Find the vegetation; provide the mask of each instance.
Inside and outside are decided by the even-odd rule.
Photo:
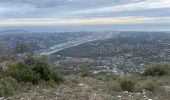
[[[156,82],[150,80],[146,82],[144,86],[144,89],[149,91],[153,92],[157,89],[159,88],[159,84]]]
[[[46,81],[53,80],[57,82],[61,81],[62,79],[60,75],[55,71],[57,69],[52,69],[52,68],[48,62],[48,59],[44,56],[40,57],[39,57],[35,59],[35,61],[33,69],[35,72],[40,74],[41,79],[45,80]]]
[[[122,89],[122,90],[132,92],[134,88],[135,84],[132,78],[128,77],[125,77],[120,80],[120,85]]]
[[[169,75],[170,73],[170,64],[168,63],[155,63],[157,64],[152,64],[148,66],[147,67],[144,72],[143,74],[147,76],[158,76]]]
[[[0,96],[8,96],[13,94],[16,90],[18,86],[18,84],[16,80],[14,78],[10,77],[3,77],[5,78],[1,78],[0,81]]]
[[[166,86],[170,86],[170,79],[169,75],[170,69],[170,64],[166,63],[160,63],[148,65],[148,68],[144,71],[143,75],[138,74],[130,76],[116,75],[112,73],[93,73],[90,68],[88,64],[84,63],[78,67],[83,67],[81,70],[77,68],[76,70],[81,72],[71,75],[61,76],[55,67],[49,62],[48,57],[44,56],[39,56],[41,55],[36,56],[31,52],[26,50],[29,50],[23,48],[27,46],[24,46],[18,50],[22,51],[22,57],[14,59],[9,59],[5,69],[0,71],[0,96],[8,98],[9,100],[26,99],[30,98],[35,100],[50,99],[58,98],[62,100],[63,99],[67,99],[78,100],[83,98],[87,99],[108,100],[117,100],[121,99],[126,100],[137,100],[143,98],[154,98],[154,96],[162,100],[168,100],[169,96],[168,92],[170,89]],[[161,99],[160,96],[159,91],[165,94],[161,94]],[[62,82],[64,84],[57,84]],[[63,80],[63,76],[64,78],[66,80]]]
[[[53,80],[54,81],[58,83],[63,80],[62,79],[62,78],[60,74],[58,74],[58,72],[53,69],[52,68],[49,63],[47,59],[43,56],[38,56],[40,57],[37,57],[33,59],[32,60],[33,63],[28,63],[28,59],[27,62],[23,62],[26,60],[21,61],[17,62],[19,61],[14,61],[9,63],[6,67],[7,67],[4,72],[7,75],[5,76],[10,76],[14,78],[19,82],[30,82],[34,84],[39,82],[40,80],[49,81]],[[27,59],[26,57],[23,59]]]
[[[11,95],[16,91],[17,85],[17,84],[21,84],[20,85],[29,83],[34,84],[40,84],[40,82],[44,81],[48,84],[46,85],[51,85],[53,84],[62,82],[63,80],[62,76],[52,67],[47,58],[48,57],[42,56],[35,56],[24,43],[20,43],[22,44],[18,44],[14,51],[11,55],[13,55],[14,52],[16,56],[12,57],[8,57],[10,58],[4,69],[0,71],[0,96],[4,96]],[[3,49],[0,49],[0,52],[3,52]],[[1,58],[2,58],[2,53],[0,53]],[[4,59],[0,59],[1,60],[3,60]],[[19,53],[19,57],[18,55]]]
[[[29,66],[22,62],[17,62],[9,64],[7,70],[5,70],[6,74],[9,76],[13,77],[14,78],[19,82],[27,82],[38,83],[38,82],[40,79],[40,74],[35,72],[35,71],[31,69],[33,68]]]

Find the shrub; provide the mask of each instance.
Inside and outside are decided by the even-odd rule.
[[[37,83],[40,79],[40,74],[37,73],[29,68],[24,68],[20,69],[15,69],[9,73],[11,74],[10,75],[16,79],[17,81],[22,82],[28,82]]]
[[[0,96],[5,96],[12,95],[16,90],[18,86],[18,84],[16,80],[14,78],[10,77],[3,77],[5,78],[1,78],[0,81]]]
[[[6,75],[11,76],[17,80],[19,82],[30,82],[34,84],[41,80],[50,81],[52,80],[58,83],[63,81],[63,79],[60,74],[55,70],[57,69],[53,69],[46,58],[43,56],[41,57],[39,57],[35,59],[34,63],[28,63],[28,64],[24,62],[14,62],[7,65],[7,69],[5,71]]]
[[[142,87],[146,90],[153,92],[157,89],[159,89],[159,87],[163,84],[156,80],[147,80],[146,82],[145,80],[144,87]]]
[[[134,79],[132,79],[128,77],[124,77],[126,78],[122,78],[120,81],[120,85],[122,89],[122,90],[131,92],[134,88],[135,84],[133,80]]]
[[[145,70],[143,74],[146,76],[159,76],[168,75],[170,70],[170,64],[166,63],[158,63],[156,64],[152,64],[148,66]]]
[[[51,72],[49,68],[47,68],[49,67],[42,64],[40,64],[42,65],[39,64],[35,65],[35,67],[33,69],[35,72],[40,74],[41,76],[40,75],[41,79],[42,79],[46,81],[50,80],[51,78],[50,79]]]
[[[41,75],[41,79],[45,80],[46,81],[50,80],[51,79],[50,75],[51,77],[51,72],[50,67],[51,67],[48,62],[48,59],[47,61],[46,57],[39,57],[35,59],[35,64],[33,70],[37,72],[35,73],[39,73]]]
[[[51,70],[51,72],[49,76],[50,76],[50,80],[54,80],[55,82],[59,83],[64,81],[63,77],[56,71],[55,70]]]
[[[9,64],[8,70],[7,68],[6,73],[10,76],[14,78],[19,82],[26,82],[37,83],[40,79],[40,74],[35,72],[35,71],[32,70],[32,68],[24,64],[24,63],[19,62],[17,63],[11,64],[11,67]]]
[[[91,70],[88,65],[89,64],[84,64],[80,66],[81,68],[79,72],[82,74],[79,74],[83,77],[93,77],[94,75],[91,71]]]
[[[80,79],[76,78],[73,78],[71,81],[73,82],[71,83],[78,84],[80,83]]]
[[[107,73],[109,74],[97,74],[96,78],[99,80],[106,81],[113,81],[118,79],[120,77],[118,75]]]
[[[46,82],[46,86],[53,87],[55,83],[55,81],[53,80],[49,80],[47,81]]]
[[[59,83],[60,82],[63,80],[61,76],[56,70],[57,69],[53,69],[49,63],[47,58],[43,56],[41,57],[36,58],[34,67],[33,68],[33,69],[35,72],[40,74],[40,78],[43,80],[47,81],[51,80],[55,80],[54,81]]]

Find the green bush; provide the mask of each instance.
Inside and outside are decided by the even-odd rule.
[[[16,62],[10,63],[7,65],[7,69],[5,70],[5,74],[8,76],[10,76],[14,78],[19,82],[30,82],[34,84],[41,80],[47,81],[51,81],[52,80],[58,83],[63,81],[63,79],[60,74],[55,70],[57,69],[52,68],[47,59],[43,56],[42,57],[38,57],[34,59],[34,63],[30,63],[28,64],[24,62]]]
[[[1,78],[0,81],[0,96],[6,96],[11,95],[15,92],[18,87],[18,83],[17,82],[14,78],[10,77],[3,77],[5,78]]]
[[[19,82],[26,82],[37,83],[40,79],[40,74],[35,72],[35,71],[32,70],[32,68],[24,64],[25,63],[17,62],[19,63],[14,63],[13,65],[13,63],[9,65],[7,66],[9,66],[7,70],[6,69],[6,73],[10,76],[14,78]]]
[[[29,68],[23,68],[21,69],[14,69],[14,70],[10,72],[10,76],[14,77],[17,81],[22,82],[28,82],[37,83],[40,79],[40,75],[41,74],[37,73]]]
[[[34,64],[35,62],[33,70],[37,72],[35,73],[39,73],[41,75],[41,79],[45,80],[46,81],[50,80],[51,79],[50,75],[51,77],[51,72],[50,67],[51,67],[48,62],[48,59],[47,58],[43,56],[44,57],[38,57],[36,58]]]
[[[170,64],[166,63],[158,63],[156,64],[152,64],[148,66],[147,67],[144,72],[143,74],[146,76],[159,76],[168,75],[170,71]]]
[[[120,81],[120,86],[122,90],[132,92],[134,88],[135,84],[132,78],[126,77],[124,79],[123,77]]]
[[[58,83],[59,83],[64,81],[63,77],[56,71],[51,71],[51,76],[50,74],[51,79],[49,80],[53,80]]]
[[[51,87],[53,87],[55,83],[55,81],[53,80],[49,80],[45,82],[46,84],[46,86]]]
[[[154,92],[156,88],[157,90],[159,88],[159,84],[155,81],[147,81],[144,85],[144,89],[148,91]]]
[[[76,77],[72,79],[71,78],[71,82],[75,84],[79,84],[80,83],[80,79]]]
[[[114,81],[118,79],[119,77],[120,76],[113,74],[110,73],[106,74],[97,74],[95,77],[99,80],[106,81],[104,82],[109,81]]]
[[[55,80],[54,81],[59,83],[60,82],[63,80],[61,76],[56,70],[57,69],[52,68],[48,61],[48,59],[46,57],[42,56],[43,57],[39,57],[35,59],[35,63],[33,69],[35,72],[40,74],[40,78],[43,80],[47,81],[51,80]]]
[[[53,80],[58,83],[62,81],[63,81],[63,79],[60,74],[55,70],[57,69],[53,69],[46,58],[43,55],[42,57],[38,57],[35,59],[33,64],[29,63],[29,64],[24,63],[26,62],[16,62],[8,64],[8,66],[6,67],[8,67],[5,71],[6,74],[13,77],[14,78],[18,81],[21,82],[27,82],[36,83],[41,80],[43,80],[48,81]]]
[[[50,80],[51,79],[50,75],[51,77],[51,72],[49,68],[47,68],[49,67],[42,63],[37,62],[39,63],[36,63],[35,67],[33,69],[35,72],[40,74],[41,76],[40,75],[41,79],[42,79],[46,81]]]

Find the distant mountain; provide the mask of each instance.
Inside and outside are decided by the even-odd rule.
[[[8,30],[0,31],[0,34],[4,34],[4,33],[6,34],[9,33],[7,34],[12,33],[31,33],[29,31],[17,29],[15,30]]]
[[[4,46],[8,49],[12,49],[17,43],[21,42],[25,42],[31,49],[37,53],[50,54],[57,51],[70,47],[80,44],[95,40],[99,39],[108,38],[110,33],[108,35],[108,32],[61,32],[57,33],[51,32],[38,33],[25,31],[26,30],[7,30],[5,31],[1,31],[0,34],[0,43],[4,44]]]

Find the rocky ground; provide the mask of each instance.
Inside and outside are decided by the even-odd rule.
[[[89,77],[71,76],[67,76],[64,83],[57,85],[44,86],[43,84],[35,86],[34,86],[30,84],[24,85],[21,90],[15,93],[15,95],[5,98],[8,100],[169,100],[170,92],[169,80],[170,78],[168,77],[157,78],[153,77],[149,78],[140,78],[140,82],[139,79],[136,79],[136,84],[135,88],[133,92],[123,91],[121,89],[117,80],[113,81],[114,80],[103,81],[105,80],[100,80],[93,78]],[[157,86],[153,92],[145,90],[146,89],[141,88],[142,85],[147,85],[144,83],[151,80],[157,80],[154,82],[160,82],[160,84],[158,88]]]

